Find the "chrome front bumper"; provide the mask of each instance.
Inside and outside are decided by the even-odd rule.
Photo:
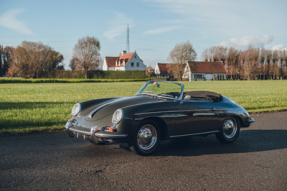
[[[87,130],[83,128],[76,126],[68,126],[66,125],[65,127],[67,131],[73,133],[73,134],[78,136],[79,135],[96,136],[94,137],[106,139],[112,139],[125,138],[129,135],[115,132],[99,131],[96,132]],[[71,135],[70,133],[69,135]]]

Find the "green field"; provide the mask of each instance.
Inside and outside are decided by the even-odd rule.
[[[36,83],[38,84],[16,83],[0,84],[0,90],[1,94],[0,101],[0,134],[21,133],[37,131],[63,129],[64,124],[71,116],[71,108],[75,103],[86,100],[107,97],[112,97],[131,96],[135,94],[145,82],[117,82],[113,83]],[[197,90],[202,90],[215,91],[232,99],[250,112],[278,111],[287,109],[287,80],[279,81],[216,81],[194,82],[183,82],[185,86],[186,91]]]

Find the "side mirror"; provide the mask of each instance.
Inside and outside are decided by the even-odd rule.
[[[184,98],[185,101],[187,101],[191,100],[191,96],[190,95],[186,95]]]

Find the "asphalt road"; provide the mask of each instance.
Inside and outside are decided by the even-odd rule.
[[[214,135],[206,137],[193,137],[166,141],[162,143],[158,152],[152,156],[145,157],[139,156],[127,150],[125,145],[94,145],[82,139],[70,138],[65,132],[51,133],[37,133],[26,135],[17,135],[0,137],[0,190],[245,190],[287,190],[287,112],[255,114],[251,115],[256,121],[250,128],[242,129],[239,138],[235,143],[226,145],[219,142]]]

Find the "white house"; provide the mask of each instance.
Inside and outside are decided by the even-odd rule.
[[[154,73],[158,76],[156,77],[165,78],[169,78],[169,75],[167,69],[167,65],[169,64],[165,63],[156,63],[156,65],[154,71]]]
[[[102,68],[102,70],[107,71],[121,71],[140,70],[145,70],[146,68],[146,66],[137,54],[136,52],[126,53],[126,51],[124,51],[117,57],[106,57],[105,55],[104,62]]]
[[[216,80],[226,80],[226,71],[224,67],[222,62],[188,62],[184,70],[183,78],[189,79],[189,81],[195,81],[193,80],[201,81],[205,79],[206,80],[213,80],[213,76],[214,76]]]
[[[157,77],[162,78],[169,78],[170,75],[168,71],[168,66],[171,65],[179,65],[181,64],[171,63],[156,63],[155,69],[155,73]],[[179,76],[175,75],[176,76],[172,76],[175,78],[179,78]],[[181,65],[184,67],[187,65],[185,64]]]

